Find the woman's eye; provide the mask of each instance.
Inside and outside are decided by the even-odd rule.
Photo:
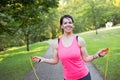
[[[72,22],[64,22],[64,24],[72,24]]]
[[[67,22],[63,23],[66,24],[67,24]]]
[[[69,24],[72,24],[72,22],[69,22]]]

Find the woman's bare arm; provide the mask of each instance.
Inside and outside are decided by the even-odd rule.
[[[35,62],[39,62],[39,61],[43,63],[53,64],[57,64],[59,61],[58,54],[57,53],[58,41],[56,40],[53,44],[52,46],[53,50],[53,57],[49,59],[48,58],[36,56],[38,59],[39,57],[38,61]]]
[[[50,59],[45,59],[43,62],[50,64],[57,64],[59,61],[58,54],[57,53],[58,41],[54,41],[56,42],[52,45],[53,51],[53,57]]]
[[[80,47],[82,53],[82,57],[85,62],[90,62],[99,57],[100,56],[96,55],[96,53],[93,55],[88,55],[87,48],[86,50],[86,45],[84,39],[80,37],[78,37],[78,43]]]

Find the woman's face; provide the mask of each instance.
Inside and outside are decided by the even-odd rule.
[[[71,18],[64,18],[63,21],[62,26],[61,24],[61,28],[65,31],[64,32],[68,33],[72,32],[74,25]]]

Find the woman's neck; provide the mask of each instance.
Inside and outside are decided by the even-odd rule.
[[[64,33],[63,36],[68,37],[68,38],[74,35],[73,33]]]
[[[74,38],[74,34],[63,34],[62,38],[62,42],[63,46],[68,47],[72,44]]]

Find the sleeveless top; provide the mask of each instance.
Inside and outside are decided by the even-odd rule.
[[[69,47],[65,47],[62,43],[62,36],[59,40],[58,47],[58,56],[60,60],[62,63],[64,74],[64,78],[67,80],[75,80],[85,77],[88,73],[89,71],[82,58],[81,54],[80,45],[79,47],[78,42],[75,35],[71,45]]]

